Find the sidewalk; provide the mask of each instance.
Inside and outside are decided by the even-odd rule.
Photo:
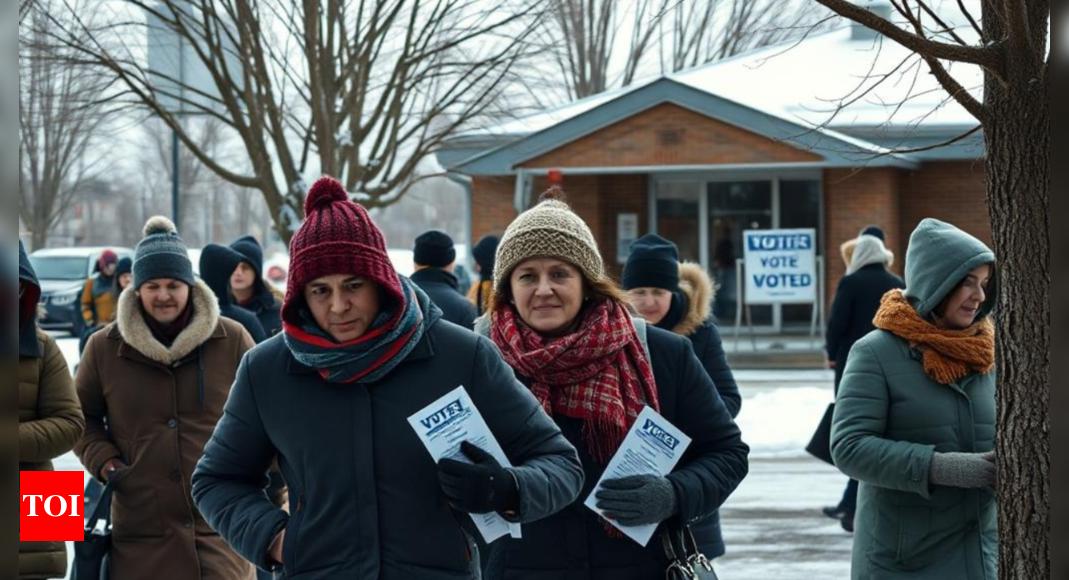
[[[728,554],[715,563],[718,575],[726,580],[843,580],[850,578],[850,559],[852,536],[842,530],[838,522],[825,517],[821,512],[821,507],[837,503],[847,479],[832,467],[811,458],[800,457],[792,459],[755,459],[751,461],[750,475],[721,510],[722,523]]]

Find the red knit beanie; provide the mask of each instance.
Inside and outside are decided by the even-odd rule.
[[[388,256],[384,236],[361,205],[351,201],[342,184],[333,178],[325,177],[315,183],[308,194],[305,203],[305,221],[292,239],[290,245],[290,266],[286,296],[282,316],[290,324],[299,324],[297,308],[303,303],[304,288],[309,283],[323,277],[343,274],[363,277],[375,283],[398,303],[404,304],[404,295],[398,275]]]

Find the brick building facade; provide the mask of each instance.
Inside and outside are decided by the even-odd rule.
[[[725,299],[733,299],[733,248],[740,248],[743,229],[814,228],[826,266],[823,280],[828,302],[846,268],[839,255],[839,244],[856,236],[863,227],[874,224],[885,229],[888,247],[898,255],[894,269],[901,274],[909,234],[925,216],[949,221],[990,243],[991,233],[985,201],[985,173],[981,141],[959,142],[956,146],[914,154],[892,154],[888,148],[938,142],[944,132],[951,139],[962,129],[960,125],[913,127],[914,133],[887,131],[884,142],[870,126],[812,127],[767,110],[746,105],[671,77],[578,105],[528,130],[457,139],[454,150],[438,154],[442,166],[471,183],[471,239],[502,232],[521,210],[531,206],[548,186],[548,172],[560,171],[571,206],[590,225],[612,274],[619,277],[623,257],[617,224],[621,215],[638,217],[639,235],[656,232],[678,243],[684,258],[703,264],[720,281]],[[773,332],[808,327],[809,307],[767,307],[757,323]],[[735,302],[717,304],[723,324],[733,324]]]

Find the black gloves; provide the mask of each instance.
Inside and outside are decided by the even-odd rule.
[[[605,517],[627,527],[658,524],[677,514],[679,509],[677,495],[673,484],[664,477],[652,475],[644,475],[604,481],[602,488],[596,495],[597,507],[605,513]]]
[[[489,453],[465,441],[460,450],[474,464],[470,464],[450,459],[442,459],[439,464],[439,477],[444,494],[451,505],[457,510],[471,514],[485,514],[493,512],[507,514],[518,510],[520,501],[518,483],[514,476],[502,467]]]

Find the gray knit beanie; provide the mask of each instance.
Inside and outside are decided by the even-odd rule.
[[[181,281],[191,286],[196,284],[193,269],[185,243],[179,236],[173,222],[165,217],[158,216],[148,219],[143,232],[144,237],[135,249],[133,268],[133,287],[139,289],[150,280],[161,279],[172,279]]]
[[[543,195],[539,204],[516,218],[507,229],[500,242],[495,260],[494,287],[496,293],[502,293],[515,267],[530,258],[553,258],[568,262],[579,268],[589,281],[601,281],[605,276],[604,265],[595,238],[587,225],[563,200],[563,193],[558,189],[552,189]]]

